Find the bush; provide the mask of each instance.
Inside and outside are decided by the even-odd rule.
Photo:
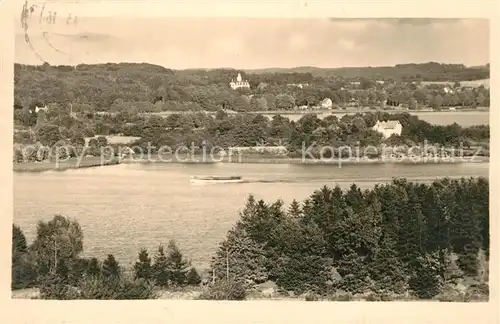
[[[126,279],[114,280],[109,280],[103,277],[87,277],[82,279],[77,285],[73,286],[67,284],[59,278],[50,274],[42,283],[40,290],[42,299],[49,299],[66,300],[70,299],[101,300],[125,300],[148,299],[153,299],[157,297],[152,286],[144,280],[130,280]]]
[[[307,293],[305,297],[305,301],[317,301],[319,300],[319,296],[317,294],[313,293]]]
[[[233,279],[222,279],[217,281],[205,291],[200,295],[199,299],[208,300],[245,300],[246,296],[246,291],[242,283]]]
[[[331,295],[329,299],[332,301],[351,301],[353,298],[352,294],[348,292],[338,292],[333,295]]]

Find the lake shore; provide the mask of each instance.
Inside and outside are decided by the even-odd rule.
[[[110,166],[119,164],[119,160],[111,161],[102,161],[100,157],[85,157],[80,162],[78,158],[70,158],[70,159],[57,162],[48,160],[39,162],[13,163],[13,172],[34,172],[57,171],[64,171],[72,169],[77,169]]]
[[[124,164],[143,163],[168,163],[191,164],[207,164],[224,163],[247,164],[296,164],[319,165],[359,164],[430,164],[434,163],[439,164],[478,163],[489,163],[489,156],[462,157],[453,159],[451,158],[436,158],[432,157],[415,159],[409,158],[364,158],[349,158],[317,159],[308,159],[284,157],[267,157],[251,156],[239,158],[238,157],[220,158],[212,160],[208,159],[203,159],[203,155],[195,156],[188,161],[181,159],[176,159],[171,157],[165,158],[150,159],[142,158],[144,159],[123,160],[120,162]]]
[[[406,158],[381,158],[365,159],[361,158],[325,159],[317,159],[319,160],[297,158],[261,156],[233,157],[218,158],[212,160],[205,158],[201,155],[194,155],[189,160],[181,158],[176,159],[171,157],[141,158],[125,158],[120,161],[109,161],[100,157],[85,157],[80,161],[76,158],[71,158],[67,160],[58,162],[52,161],[17,163],[13,163],[13,171],[19,173],[31,172],[64,171],[74,169],[92,168],[110,166],[120,164],[164,164],[168,163],[181,164],[215,164],[220,163],[243,164],[291,164],[296,165],[300,164],[309,165],[346,165],[361,164],[365,165],[380,164],[411,164],[415,165],[428,164],[449,164],[472,163],[489,163],[489,157],[485,156],[466,157],[462,157],[454,159],[448,158],[433,158],[433,157],[414,159]]]

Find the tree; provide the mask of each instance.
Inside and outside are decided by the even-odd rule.
[[[121,278],[121,269],[119,264],[116,260],[114,256],[110,254],[109,253],[107,257],[103,263],[101,270],[102,275],[105,279],[113,281],[118,280]]]
[[[287,94],[280,94],[276,96],[276,108],[279,110],[292,110],[295,106],[295,99],[291,96]]]
[[[60,215],[55,215],[51,221],[47,222],[40,221],[37,226],[37,234],[35,239],[30,248],[34,253],[36,265],[39,276],[47,275],[49,272],[59,274],[66,266],[77,258],[83,250],[83,234],[80,226],[77,221],[71,220]]]
[[[141,249],[138,256],[138,260],[135,264],[134,266],[135,274],[135,279],[143,279],[147,281],[149,281],[152,277],[152,273],[151,258],[150,258],[146,249]]]
[[[186,284],[186,275],[188,271],[189,267],[188,261],[184,260],[183,256],[181,252],[175,243],[175,241],[171,240],[168,245],[167,250],[168,250],[166,264],[167,262],[167,268],[168,276],[172,284],[180,286]]]
[[[108,144],[107,138],[103,136],[98,136],[96,140],[97,140],[97,147],[101,148],[107,146]]]
[[[409,285],[416,296],[422,299],[429,299],[437,295],[441,290],[443,282],[443,278],[440,274],[441,264],[439,261],[439,257],[437,252],[430,254],[425,254],[418,257],[415,271],[412,275],[409,281]]]
[[[191,268],[187,274],[186,277],[186,283],[189,285],[193,285],[195,286],[200,284],[201,282],[201,278],[195,268]]]
[[[245,112],[250,111],[251,106],[246,96],[242,95],[238,97],[237,97],[233,105],[233,110],[236,111],[241,112]]]
[[[379,293],[385,293],[389,292],[402,293],[406,287],[406,277],[404,271],[404,266],[397,254],[396,243],[388,236],[382,238],[372,258],[372,260],[369,266],[370,278],[375,281],[375,291]]]
[[[29,257],[27,244],[26,239],[22,230],[18,226],[14,224],[12,234],[12,261],[11,266],[12,276],[11,287],[14,289],[19,289],[26,288],[30,286],[34,283],[36,278],[34,270]]]
[[[440,110],[443,102],[443,97],[441,95],[438,95],[434,96],[431,107],[436,110]]]
[[[160,245],[156,254],[155,253],[153,268],[152,266],[153,277],[157,285],[164,287],[168,286],[169,280],[169,276],[167,258],[164,252],[164,248]]]
[[[43,125],[37,129],[36,133],[36,137],[38,141],[39,141],[44,145],[51,147],[51,146],[55,145],[55,143],[62,139],[58,126],[50,124],[45,124]]]

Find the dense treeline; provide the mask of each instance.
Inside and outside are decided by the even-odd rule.
[[[416,183],[401,179],[363,191],[354,184],[347,190],[323,187],[301,203],[295,201],[285,210],[282,200],[269,204],[250,196],[240,218],[215,253],[210,270],[211,278],[202,278],[171,240],[165,251],[161,245],[152,259],[145,248],[139,251],[137,261],[131,271],[126,272],[111,254],[102,262],[95,258],[82,258],[83,234],[78,223],[58,215],[48,222],[38,222],[36,239],[29,246],[21,229],[14,224],[12,243],[12,289],[39,287],[42,299],[145,299],[156,298],[160,290],[201,286],[199,299],[244,299],[250,290],[261,283],[274,283],[280,293],[296,295],[306,294],[308,300],[316,300],[320,296],[344,300],[360,297],[369,300],[387,300],[393,298],[435,298],[454,301],[483,300],[488,298],[489,222],[489,180],[481,178],[458,180],[442,179],[429,184]]]
[[[124,269],[111,253],[102,262],[96,258],[85,258],[81,256],[83,249],[83,234],[79,224],[60,215],[56,215],[53,219],[47,222],[40,221],[37,226],[37,235],[32,244],[28,245],[25,237],[22,231],[17,225],[13,225],[12,249],[12,289],[18,289],[36,287],[40,289],[40,297],[44,299],[149,299],[157,297],[158,289],[165,288],[177,288],[189,286],[198,286],[201,282],[201,278],[196,269],[184,257],[174,241],[170,241],[166,249],[160,245],[152,260],[147,251],[143,249],[139,252],[137,261],[132,269]]]
[[[391,114],[384,112],[344,115],[341,119],[333,115],[320,119],[314,114],[307,114],[297,121],[291,121],[285,117],[277,115],[270,119],[259,114],[241,114],[231,115],[219,110],[215,115],[203,113],[172,114],[165,118],[153,115],[144,116],[128,113],[121,113],[114,115],[82,114],[72,118],[66,111],[49,111],[46,115],[42,110],[35,119],[29,119],[27,125],[32,125],[32,131],[19,131],[14,134],[14,142],[22,144],[39,143],[53,149],[68,143],[83,150],[85,143],[84,137],[102,136],[89,141],[88,154],[100,154],[100,148],[107,145],[106,138],[101,135],[121,135],[139,137],[131,146],[142,147],[145,151],[150,144],[153,151],[163,146],[176,147],[184,145],[200,150],[217,146],[221,148],[263,145],[284,145],[291,156],[314,143],[317,148],[327,145],[335,148],[345,146],[354,147],[379,146],[383,144],[390,146],[410,146],[420,145],[426,141],[431,145],[450,147],[470,147],[482,145],[485,150],[480,153],[486,154],[489,147],[489,125],[480,125],[464,128],[456,124],[444,126],[430,124],[408,113]],[[403,127],[401,136],[394,135],[386,140],[372,128],[378,121],[399,120]],[[25,160],[43,160],[40,149],[22,153],[18,148],[14,155],[14,160],[18,162]],[[19,123],[27,122],[20,118]]]
[[[66,66],[51,66],[47,64],[40,66],[15,65],[14,84],[14,109],[19,110],[31,110],[35,105],[60,106],[69,111],[70,104],[74,112],[91,112],[96,111],[125,112],[198,111],[215,111],[222,108],[243,111],[290,110],[300,106],[316,106],[325,98],[330,98],[335,107],[357,106],[382,108],[402,105],[412,109],[428,106],[438,109],[447,106],[489,106],[490,97],[489,90],[483,86],[475,88],[461,87],[460,81],[489,78],[489,68],[468,68],[458,65],[448,65],[435,63],[379,68],[341,69],[315,73],[309,72],[243,73],[243,78],[249,81],[251,89],[233,91],[229,86],[229,82],[236,77],[237,71],[230,69],[200,70],[172,70],[149,64],[109,64]],[[453,92],[445,90],[444,85],[434,84],[427,85],[418,83],[424,80],[447,80],[452,84]],[[303,87],[298,84],[308,84]]]
[[[300,67],[294,68],[277,68],[253,70],[247,71],[255,74],[264,73],[310,73],[315,76],[321,77],[336,76],[342,77],[351,80],[358,80],[361,78],[368,78],[387,81],[398,79],[409,81],[432,81],[436,82],[443,81],[467,81],[489,78],[489,63],[483,66],[467,67],[462,64],[442,64],[434,62],[419,64],[398,64],[394,66],[378,67],[357,67],[335,68]]]
[[[468,286],[467,296],[488,295],[489,211],[489,181],[483,178],[454,180],[445,179],[429,184],[418,184],[401,179],[363,191],[354,184],[345,192],[338,187],[330,188],[325,187],[315,192],[301,204],[294,201],[286,211],[281,201],[269,204],[250,197],[239,220],[221,244],[212,264],[213,269],[219,278],[232,277],[239,278],[248,287],[267,281],[274,281],[282,292],[301,294],[306,292],[321,295],[335,295],[341,292],[350,296],[358,294],[389,298],[391,296],[409,294],[418,298],[432,298],[438,295],[454,293],[460,295],[459,290],[463,285]]]

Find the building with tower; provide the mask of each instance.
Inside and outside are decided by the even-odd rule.
[[[236,80],[231,80],[230,84],[229,82],[230,87],[234,90],[240,88],[250,88],[250,85],[248,81],[242,79],[241,75],[239,72]]]

